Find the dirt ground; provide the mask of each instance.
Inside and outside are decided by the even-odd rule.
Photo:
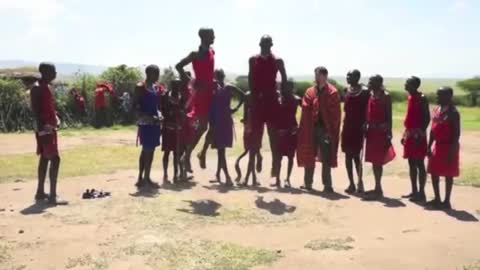
[[[384,181],[385,200],[377,202],[367,202],[343,192],[347,185],[347,178],[342,166],[333,171],[335,195],[327,195],[321,192],[305,193],[295,188],[290,190],[269,188],[269,153],[265,153],[264,171],[260,176],[261,188],[226,188],[210,182],[216,165],[214,152],[210,151],[207,170],[201,170],[194,159],[195,178],[191,183],[178,186],[165,185],[157,192],[137,192],[133,185],[136,179],[135,170],[125,170],[106,175],[93,175],[61,179],[59,190],[61,197],[69,201],[69,205],[50,208],[43,204],[35,204],[32,199],[37,183],[28,179],[0,185],[0,269],[256,269],[457,269],[477,263],[480,259],[480,188],[454,186],[452,201],[454,211],[431,211],[401,198],[410,188],[405,174],[406,164],[401,158],[401,147],[397,145],[397,160],[385,168],[386,174]],[[73,148],[95,139],[95,143],[102,145],[134,144],[135,133],[123,131],[96,137],[88,135],[61,138],[61,149]],[[30,153],[35,148],[30,134],[0,135],[0,147],[2,154]],[[471,132],[462,136],[462,163],[473,164],[480,158],[479,133]],[[104,199],[82,200],[80,195],[87,187],[111,191],[113,196]],[[292,182],[293,187],[300,187],[303,177],[302,169],[294,168]],[[153,179],[161,180],[160,160],[157,156]],[[365,181],[368,188],[373,186],[372,175],[366,172]],[[315,188],[321,190],[320,172],[317,168]],[[429,184],[427,190],[430,198],[433,193]]]

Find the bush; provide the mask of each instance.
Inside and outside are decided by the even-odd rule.
[[[33,119],[30,107],[30,102],[29,95],[21,81],[10,79],[0,79],[0,131],[5,132],[20,131],[32,128]]]
[[[94,124],[94,98],[95,94],[94,91],[96,87],[97,77],[91,74],[85,73],[77,73],[72,83],[72,87],[78,90],[85,100],[85,109],[86,111],[84,115],[79,115],[77,111],[75,114],[75,117],[80,123],[85,124]],[[72,94],[69,97],[69,104],[71,104],[72,108],[75,108],[75,105]]]

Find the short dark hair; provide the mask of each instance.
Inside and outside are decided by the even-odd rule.
[[[323,75],[328,75],[328,72],[327,68],[323,66],[318,66],[320,67],[315,68],[315,74],[319,73]]]
[[[153,72],[159,72],[160,70],[158,66],[156,65],[155,65],[151,64],[153,65],[148,65],[145,70],[145,73],[148,74],[152,73]]]
[[[411,80],[413,82],[413,86],[418,89],[419,88],[421,84],[421,80],[420,78],[415,76],[411,76],[409,80]]]
[[[375,75],[374,74],[371,78],[370,76],[370,80],[374,80],[379,81],[380,84],[383,84],[384,81],[382,76],[378,74]]]
[[[42,74],[48,71],[48,70],[55,69],[55,65],[53,63],[49,62],[41,62],[38,69],[41,74]]]
[[[214,75],[219,74],[223,74],[225,77],[225,73],[224,70],[220,68],[221,69],[215,69],[214,73],[216,74]]]
[[[361,78],[361,72],[357,69],[355,69],[351,71],[351,74],[358,78]]]
[[[205,27],[203,27],[199,29],[198,34],[200,38],[202,38],[208,33],[212,33],[215,31],[211,28]]]
[[[453,91],[452,87],[448,86],[445,86],[441,87],[437,90],[440,91],[447,93],[450,97],[453,96]]]
[[[269,35],[266,34],[262,36],[260,40],[260,43],[263,43],[267,41],[270,43],[274,42],[273,41],[273,38]]]

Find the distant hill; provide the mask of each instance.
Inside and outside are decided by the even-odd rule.
[[[93,74],[97,75],[101,73],[108,68],[106,66],[90,65],[70,63],[55,63],[58,73],[64,75],[71,75],[79,71]],[[18,60],[0,60],[0,69],[8,69],[24,67],[34,67],[38,66],[38,62]]]

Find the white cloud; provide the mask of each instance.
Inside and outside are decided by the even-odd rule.
[[[18,17],[26,21],[28,26],[25,32],[24,38],[27,41],[31,41],[40,38],[48,42],[54,42],[56,38],[56,30],[55,23],[60,16],[65,13],[66,9],[60,0],[0,0],[0,12],[18,14]]]

